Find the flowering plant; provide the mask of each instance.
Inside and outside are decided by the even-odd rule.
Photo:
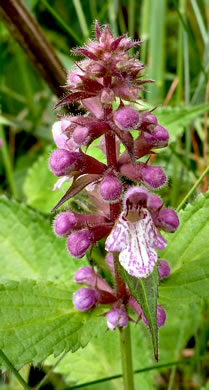
[[[96,305],[111,305],[105,314],[108,329],[113,330],[126,328],[129,322],[143,320],[151,331],[156,359],[158,359],[157,328],[164,325],[166,317],[165,311],[157,302],[157,292],[158,280],[169,276],[170,270],[168,263],[160,258],[157,250],[163,250],[167,244],[160,231],[174,233],[180,224],[175,210],[164,207],[161,198],[153,192],[166,184],[166,175],[161,167],[149,165],[149,161],[154,149],[167,147],[169,138],[168,131],[158,123],[156,116],[151,111],[147,112],[138,105],[139,94],[144,84],[151,81],[142,79],[143,66],[135,56],[129,56],[128,51],[142,42],[131,42],[127,34],[114,39],[108,25],[101,29],[96,21],[96,41],[91,41],[82,48],[73,50],[74,54],[82,55],[87,58],[76,63],[74,71],[68,75],[66,86],[67,94],[56,106],[56,108],[78,101],[88,111],[83,115],[72,116],[65,114],[53,126],[53,137],[58,148],[51,155],[49,161],[50,170],[59,178],[55,188],[60,187],[63,182],[73,179],[73,182],[54,210],[81,191],[85,189],[96,204],[96,214],[80,214],[68,209],[56,216],[53,229],[57,235],[67,238],[67,248],[71,257],[82,258],[100,240],[106,237],[105,248],[107,252],[106,262],[113,275],[114,282],[112,286],[100,276],[100,270],[93,267],[85,266],[76,271],[75,278],[76,283],[86,285],[75,292],[73,298],[74,307],[81,312],[92,310]],[[106,157],[106,165],[87,154],[89,145],[100,136],[100,147]],[[144,289],[145,295],[149,295],[151,287],[154,292],[151,298],[154,308],[151,315],[145,302],[134,290],[133,283],[138,283],[138,289]],[[137,314],[137,320],[129,316],[128,307],[132,308]],[[139,132],[135,140],[130,132],[134,129]],[[146,162],[139,161],[144,155],[148,156]],[[125,151],[120,153],[120,145],[125,146]],[[154,273],[156,277],[150,283]]]
[[[202,72],[206,68],[204,55],[207,45],[207,5],[181,4],[178,14],[167,2],[103,2],[87,1],[60,2],[44,1],[25,6],[24,0],[0,2],[0,15],[6,28],[2,28],[3,97],[0,130],[0,143],[2,190],[0,198],[0,251],[1,255],[0,308],[1,317],[0,334],[0,356],[1,382],[4,388],[19,388],[15,377],[25,389],[40,389],[45,381],[55,388],[79,388],[98,384],[97,389],[121,389],[121,376],[127,390],[134,389],[170,388],[176,383],[192,388],[206,385],[208,368],[207,321],[209,289],[209,255],[208,236],[209,232],[208,151],[208,86]],[[128,30],[131,37],[146,39],[139,58],[149,64],[149,74],[157,83],[145,85],[145,73],[135,51],[140,43],[131,41],[126,34],[115,39],[106,25],[102,28],[96,23],[96,40],[87,42],[89,36],[88,23],[97,16],[101,23],[109,23],[115,32]],[[72,60],[64,55],[70,47],[88,42],[85,46],[72,52],[77,61],[72,68]],[[53,94],[62,99],[56,107],[65,106],[65,115],[51,109],[56,100]],[[52,153],[50,130],[55,113],[57,118],[52,130],[57,149]],[[49,36],[55,43],[60,59],[44,33],[46,28],[54,31]],[[177,35],[167,21],[170,16]],[[155,358],[161,362],[153,364],[152,344]],[[136,15],[140,15],[141,27],[137,25]],[[51,152],[50,171],[46,164]],[[178,46],[178,55],[175,61],[176,41]],[[167,207],[177,207],[179,218],[173,209]],[[149,105],[142,100],[146,95]],[[163,101],[163,107],[154,107]],[[15,44],[12,35],[22,49]],[[59,22],[53,24],[51,17]]]

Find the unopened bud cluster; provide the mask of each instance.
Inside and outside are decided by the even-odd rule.
[[[102,238],[107,237],[106,244],[107,256],[104,262],[115,278],[116,291],[91,267],[83,267],[76,272],[75,279],[76,283],[86,285],[75,292],[73,302],[76,309],[80,311],[92,310],[98,304],[111,304],[110,310],[106,314],[108,329],[122,328],[127,326],[129,319],[127,312],[128,304],[147,325],[147,319],[142,312],[139,302],[132,296],[125,283],[122,290],[118,293],[115,253],[119,255],[119,262],[129,275],[139,278],[146,278],[157,266],[160,280],[167,277],[171,271],[166,260],[159,260],[157,251],[165,248],[166,242],[159,230],[174,233],[180,223],[174,210],[164,207],[161,198],[149,191],[156,190],[165,185],[167,178],[161,167],[150,165],[148,161],[153,149],[167,147],[169,139],[168,131],[158,123],[156,116],[152,113],[137,109],[137,101],[144,82],[141,78],[144,67],[135,56],[128,56],[128,50],[141,42],[132,42],[126,34],[115,39],[106,25],[102,31],[96,21],[96,40],[88,43],[82,48],[76,49],[72,53],[86,56],[84,60],[76,63],[75,68],[68,76],[66,85],[67,95],[55,106],[58,107],[77,102],[88,112],[84,115],[71,116],[67,114],[54,124],[52,131],[57,148],[50,156],[49,167],[53,174],[59,178],[55,188],[60,187],[62,183],[73,179],[73,183],[54,210],[81,191],[86,189],[95,207],[97,214],[83,214],[67,209],[56,216],[54,223],[54,230],[57,235],[66,238],[68,251],[71,256],[79,259]],[[100,148],[106,156],[106,163],[101,162],[87,154],[89,145],[100,137]],[[165,323],[165,311],[157,305],[157,322],[159,327]],[[131,130],[138,130],[138,135],[134,141]],[[125,145],[125,152],[120,154],[120,144]],[[147,155],[147,162],[137,161]],[[127,188],[126,181],[132,184]],[[113,102],[117,108],[113,111]]]

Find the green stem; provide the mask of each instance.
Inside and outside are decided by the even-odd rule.
[[[18,195],[14,180],[12,167],[11,163],[5,135],[4,131],[3,126],[0,125],[0,139],[1,139],[3,143],[0,149],[2,154],[2,159],[4,164],[7,177],[7,179],[12,195],[17,198],[18,196]]]
[[[124,390],[134,390],[134,379],[132,361],[131,340],[130,330],[130,326],[126,327],[128,328],[122,329],[120,331],[121,353],[122,368],[124,384]]]
[[[209,171],[209,165],[204,171],[202,174],[185,197],[178,206],[176,210],[177,211],[179,211],[190,197],[194,192],[200,183],[207,174]]]
[[[0,348],[0,356],[5,363],[8,369],[11,370],[11,371],[17,379],[21,384],[25,390],[30,390],[30,388],[18,372]]]

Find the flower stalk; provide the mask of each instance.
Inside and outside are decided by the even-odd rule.
[[[130,326],[127,327],[122,329],[120,329],[120,335],[121,355],[122,370],[123,376],[124,386],[124,390],[134,390],[134,378],[132,360],[132,350],[131,343]]]

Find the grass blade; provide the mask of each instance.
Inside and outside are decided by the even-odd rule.
[[[117,18],[118,6],[118,0],[113,0],[109,2],[108,9],[108,14],[110,22],[111,29],[112,31],[116,36],[119,35],[118,30],[117,21],[116,23]]]
[[[150,36],[149,53],[148,53],[150,64],[149,78],[155,80],[155,83],[149,85],[148,90],[147,99],[149,103],[156,104],[159,102],[162,102],[163,97],[164,83],[164,36],[165,22],[166,4],[165,0],[160,0],[158,1],[152,0],[150,10]]]
[[[2,158],[6,173],[6,176],[11,192],[12,195],[17,198],[18,196],[18,195],[14,179],[12,166],[11,163],[5,135],[4,130],[2,125],[0,125],[0,139],[1,139],[3,143],[0,149],[1,155],[2,153]]]
[[[74,38],[75,42],[80,45],[84,42],[78,37],[78,36],[63,20],[57,13],[48,3],[46,0],[41,0],[41,1],[45,6],[49,12],[55,19],[60,26],[65,32],[69,34],[69,36]]]
[[[1,358],[5,363],[7,367],[14,375],[25,390],[30,390],[30,388],[19,373],[12,364],[2,350],[0,350],[0,356]]]
[[[198,186],[207,174],[208,174],[209,170],[209,165],[204,171],[202,174],[184,198],[180,203],[177,208],[176,211],[179,211],[184,205],[194,192]]]
[[[89,32],[85,17],[80,0],[73,0],[73,2],[78,18],[82,32],[86,40],[89,36]]]
[[[189,365],[195,361],[196,361],[196,357],[192,357],[194,358],[187,358],[180,360],[175,361],[151,366],[140,369],[134,371],[134,374],[138,374],[154,370],[158,370],[162,368],[173,367],[171,366],[180,365]],[[96,381],[93,381],[82,384],[76,385],[71,387],[67,387],[62,390],[70,390],[82,388],[86,386],[94,385],[99,383],[103,383],[112,380],[121,378],[122,376],[123,375],[119,374],[117,375],[116,375],[100,379]],[[208,354],[202,356],[200,356],[199,359],[200,361],[209,360]]]
[[[142,44],[141,49],[140,54],[141,52],[140,59],[143,64],[147,63],[146,62],[147,52],[149,33],[149,24],[150,6],[150,0],[144,0],[142,8],[141,27],[139,34],[140,39],[144,41],[143,46]]]
[[[135,20],[135,0],[129,0],[128,3],[128,31],[129,35],[133,40],[134,36]]]
[[[196,0],[190,0],[194,13],[202,38],[203,41],[205,45],[207,44],[208,40],[208,36],[202,17]]]

